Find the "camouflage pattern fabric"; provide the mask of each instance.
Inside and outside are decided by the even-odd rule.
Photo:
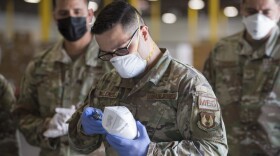
[[[17,139],[16,138],[16,125],[13,118],[11,111],[12,108],[16,100],[14,94],[12,87],[10,85],[5,78],[1,75],[0,76],[0,155],[5,156],[17,156],[19,155]]]
[[[84,100],[91,88],[106,71],[110,71],[108,66],[97,58],[99,48],[94,38],[86,50],[87,51],[73,62],[62,47],[62,41],[58,43],[53,47],[36,57],[29,64],[21,84],[20,98],[14,111],[18,118],[19,129],[24,135],[27,141],[32,145],[39,146],[41,149],[40,156],[57,156],[76,155],[72,148],[69,148],[68,138],[67,135],[62,137],[53,139],[44,137],[43,133],[47,128],[47,123],[55,113],[55,107],[61,107],[70,108],[72,104],[78,107]]]
[[[166,49],[161,49],[164,54],[153,68],[141,78],[137,79],[122,79],[115,70],[105,75],[99,82],[96,88],[91,91],[84,105],[72,116],[69,126],[69,132],[70,142],[76,149],[86,153],[94,150],[100,146],[101,142],[104,142],[106,154],[108,156],[113,156],[117,155],[115,150],[110,147],[103,135],[98,135],[88,136],[83,133],[80,121],[80,117],[84,107],[91,106],[103,110],[107,106],[125,106],[131,111],[135,118],[145,125],[151,141],[147,155],[149,156],[156,155],[158,156],[163,155],[177,156],[188,155],[227,155],[227,145],[226,134],[223,121],[221,115],[220,107],[212,90],[206,79],[197,71],[192,67],[178,62],[171,57]]]
[[[269,38],[266,43],[257,47],[251,47],[243,37],[244,31],[221,40],[215,47],[205,65],[204,72],[219,100],[222,110],[227,132],[227,136],[229,147],[229,156],[236,156],[242,155],[251,156],[263,156],[267,155],[272,156],[280,155],[280,91],[279,87],[280,79],[279,73],[280,63],[280,37],[279,28],[276,27]]]

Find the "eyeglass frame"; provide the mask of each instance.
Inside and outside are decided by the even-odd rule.
[[[104,50],[99,49],[98,58],[102,60],[103,61],[110,61],[111,57],[112,59],[114,55],[120,56],[124,56],[128,54],[129,54],[129,50],[128,49],[131,44],[134,37],[136,33],[140,28],[138,27],[132,35],[129,41],[129,42],[125,47],[119,48],[112,52],[106,51],[102,51]],[[118,54],[117,52],[121,50],[126,50],[126,53],[122,54]],[[111,55],[110,59],[104,59],[101,57],[108,56]],[[106,53],[104,54],[100,55],[102,54],[100,53]]]

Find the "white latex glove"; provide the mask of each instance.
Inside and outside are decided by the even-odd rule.
[[[75,106],[71,106],[71,108],[57,108],[55,109],[56,113],[50,121],[48,129],[43,133],[44,136],[50,138],[54,138],[65,135],[68,133],[68,123],[65,122],[70,119],[72,115],[75,111]]]

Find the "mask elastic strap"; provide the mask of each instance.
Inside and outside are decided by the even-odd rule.
[[[153,46],[153,47],[151,51],[150,50],[148,57],[145,59],[148,63],[150,59],[153,54],[155,47],[154,43]],[[140,26],[140,20],[138,14],[137,16],[137,12],[136,14],[138,23],[138,30],[139,28],[138,37],[138,42],[140,39],[140,29],[141,31]]]
[[[153,54],[155,48],[155,44],[154,43],[151,51],[150,50],[148,57],[146,59],[148,63],[150,59]]]

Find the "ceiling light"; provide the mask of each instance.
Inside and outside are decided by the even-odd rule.
[[[30,3],[39,3],[41,1],[39,0],[24,0],[25,2]]]
[[[236,17],[238,15],[238,11],[236,7],[231,6],[227,6],[229,7],[224,8],[224,15],[228,17]]]
[[[162,20],[164,23],[171,24],[175,23],[177,19],[176,15],[172,13],[164,13],[162,16]]]
[[[199,10],[204,8],[205,4],[203,0],[190,0],[188,4],[189,8],[190,8],[194,10]]]
[[[90,1],[88,5],[88,9],[93,9],[94,13],[98,8],[98,4],[96,2],[92,1]]]

